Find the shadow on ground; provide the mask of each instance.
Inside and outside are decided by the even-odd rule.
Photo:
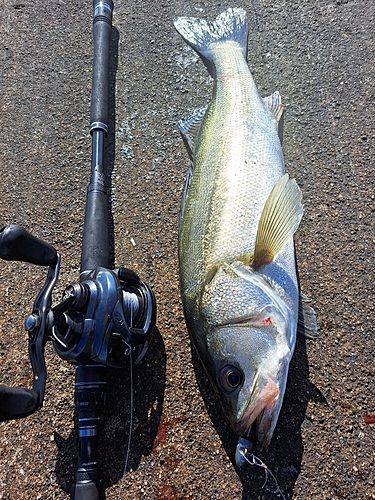
[[[137,469],[143,456],[151,452],[161,418],[164,397],[166,357],[163,341],[159,331],[155,329],[150,344],[148,352],[143,360],[133,368],[134,404],[133,423],[129,457],[127,465],[127,471]],[[106,406],[102,416],[99,434],[99,472],[103,491],[110,486],[120,481],[124,473],[129,436],[131,412],[130,407],[130,369],[108,369]],[[69,494],[73,483],[78,456],[77,421],[75,427],[67,439],[55,432],[55,440],[58,450],[55,473],[61,488]]]
[[[309,400],[326,402],[323,396],[309,380],[309,373],[305,338],[301,335],[297,340],[295,352],[290,365],[288,382],[283,404],[276,429],[268,451],[256,454],[268,468],[271,474],[264,468],[254,465],[246,464],[240,468],[235,465],[235,453],[237,442],[237,436],[230,428],[224,416],[219,402],[209,382],[196,352],[192,348],[192,359],[200,390],[210,417],[222,441],[223,445],[243,484],[243,500],[270,500],[282,498],[281,494],[287,499],[292,498],[294,485],[300,472],[303,449],[303,445],[301,437],[301,426],[305,418],[307,405]]]

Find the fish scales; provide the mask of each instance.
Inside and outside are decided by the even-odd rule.
[[[215,43],[212,49],[216,74],[212,100],[203,122],[196,147],[195,165],[184,214],[180,240],[183,288],[190,297],[199,291],[209,269],[224,261],[230,262],[254,248],[257,229],[262,210],[274,184],[284,174],[284,162],[275,119],[259,95],[253,79],[238,43],[234,42]]]

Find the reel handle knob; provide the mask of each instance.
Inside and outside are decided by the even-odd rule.
[[[6,260],[23,261],[42,266],[55,266],[57,259],[57,251],[49,244],[37,238],[20,226],[15,224],[13,224],[0,229],[0,258]]]
[[[23,418],[31,414],[40,408],[40,398],[37,392],[29,389],[8,387],[4,385],[0,385],[0,399],[1,403],[0,410],[0,421]]]

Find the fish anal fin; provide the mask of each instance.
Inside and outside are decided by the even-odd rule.
[[[206,106],[199,108],[195,110],[188,116],[179,121],[178,126],[185,145],[191,161],[194,161],[194,157],[195,143],[198,136],[202,121],[205,114],[208,106]]]
[[[280,251],[293,235],[297,229],[303,214],[303,206],[301,202],[301,192],[297,184],[294,179],[289,179],[289,175],[286,174],[277,181],[268,198],[263,209],[258,227],[254,252],[253,268],[256,269],[264,264],[272,262]]]

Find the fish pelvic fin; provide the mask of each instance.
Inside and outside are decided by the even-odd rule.
[[[254,254],[254,259],[252,264],[254,269],[258,269],[261,265],[272,262],[283,247],[293,235],[297,229],[303,214],[303,206],[301,202],[302,194],[297,184],[294,179],[289,179],[289,175],[286,174],[277,181],[268,198],[262,212],[257,232]]]
[[[298,321],[297,333],[305,336],[310,339],[316,339],[319,335],[318,327],[317,323],[316,314],[313,308],[307,304],[312,301],[304,294],[300,293],[299,298]]]
[[[222,13],[212,22],[199,18],[178,17],[174,19],[174,26],[185,42],[193,48],[201,58],[213,78],[214,70],[212,60],[211,44],[218,42],[230,41],[235,41],[241,46],[245,59],[247,54],[248,23],[246,13],[243,9],[237,8],[230,8]]]

